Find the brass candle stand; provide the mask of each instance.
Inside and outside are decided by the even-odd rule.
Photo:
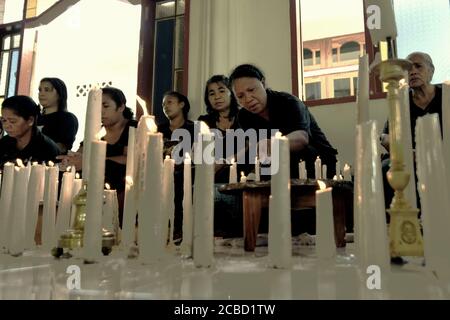
[[[87,188],[87,182],[83,180],[83,185],[78,194],[74,197],[73,202],[75,206],[75,214],[72,227],[60,236],[57,247],[53,248],[51,253],[54,257],[58,258],[62,256],[71,257],[69,252],[64,252],[65,248],[68,251],[81,248],[83,247],[84,230],[86,219]],[[104,255],[108,255],[112,250],[112,248],[116,241],[116,236],[114,232],[102,228],[102,251]]]
[[[404,78],[407,71],[411,69],[411,64],[409,61],[400,59],[390,59],[380,63],[375,67],[374,71],[380,75],[380,80],[388,83],[387,88],[387,98],[389,106],[389,135],[391,167],[387,174],[387,178],[390,185],[395,190],[394,197],[388,210],[390,217],[389,233],[390,237],[390,254],[392,258],[404,256],[423,256],[423,240],[420,229],[418,218],[419,211],[414,204],[410,205],[404,195],[404,190],[410,181],[410,174],[405,170],[401,132],[401,112],[399,94],[399,81]]]

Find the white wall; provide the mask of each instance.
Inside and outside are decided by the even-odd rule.
[[[310,112],[314,115],[319,125],[333,146],[339,150],[338,158],[343,166],[346,163],[353,165],[355,154],[355,138],[356,116],[356,102],[350,103],[318,106],[310,108]],[[380,134],[388,116],[388,107],[386,99],[370,100],[370,119],[377,120]]]
[[[290,92],[292,91],[289,0],[191,0],[189,59],[189,87],[188,94],[191,104],[190,118],[195,119],[201,114],[205,113],[203,98],[204,85],[209,77],[217,73],[228,75],[235,66],[244,63],[253,63],[262,68],[266,75],[268,85],[275,89]]]
[[[87,97],[77,97],[76,89],[77,85],[102,83],[111,81],[112,85],[123,90],[127,98],[129,106],[133,109],[135,105],[137,82],[138,53],[140,29],[140,15],[141,7],[128,4],[121,1],[101,0],[90,1],[86,0],[79,2],[49,24],[38,28],[38,42],[35,59],[35,66],[31,86],[32,90],[31,95],[38,102],[37,88],[42,77],[57,77],[62,79],[67,85],[69,97],[68,102],[69,111],[73,112],[77,117],[80,125],[74,146],[76,150],[84,135],[85,110],[87,102]]]

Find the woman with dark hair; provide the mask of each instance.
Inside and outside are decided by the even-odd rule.
[[[229,79],[223,75],[213,75],[206,83],[204,93],[204,102],[206,106],[207,114],[199,116],[198,120],[204,122],[211,128],[217,130],[215,140],[221,139],[222,150],[221,159],[215,166],[214,230],[217,236],[240,236],[239,231],[243,229],[235,226],[242,226],[242,218],[239,201],[232,195],[226,195],[219,192],[218,188],[224,184],[229,182],[229,167],[225,161],[230,162],[231,158],[237,159],[237,138],[234,142],[235,150],[230,150],[232,154],[227,154],[227,138],[229,143],[226,133],[227,130],[235,130],[239,128],[237,117],[238,111],[238,104],[231,90]],[[238,164],[238,172],[243,171],[247,173],[251,170],[250,166],[243,164]]]
[[[191,146],[192,148],[194,133],[194,123],[188,119],[188,115],[190,108],[190,104],[187,97],[180,93],[175,91],[169,91],[164,94],[162,106],[163,106],[163,111],[169,121],[168,123],[159,125],[157,130],[163,134],[164,144],[164,156],[171,155],[174,147],[179,144],[182,140],[172,140],[172,135],[175,130],[185,130],[186,135],[181,135],[181,137],[189,136]],[[175,214],[174,229],[175,239],[179,239],[181,237],[182,227],[183,207],[182,203],[184,194],[183,183],[184,178],[183,175],[183,164],[175,165],[174,177],[175,195],[174,193]]]
[[[238,102],[242,107],[239,112],[238,119],[240,126],[245,130],[254,129],[259,132],[266,130],[266,137],[271,137],[271,130],[278,130],[289,139],[291,170],[291,177],[298,177],[298,164],[301,159],[306,161],[308,177],[314,178],[314,162],[319,155],[323,163],[328,166],[327,178],[332,178],[335,174],[335,169],[337,150],[332,146],[305,104],[296,97],[288,93],[271,90],[266,85],[266,79],[262,70],[252,64],[244,64],[236,67],[230,75],[231,86]],[[270,146],[270,139],[266,140],[259,136],[259,146]]]
[[[102,138],[107,142],[106,160],[105,165],[105,183],[109,184],[111,188],[117,190],[119,205],[119,219],[121,225],[122,219],[124,192],[125,186],[127,151],[129,131],[129,127],[136,127],[137,123],[133,118],[133,113],[131,109],[126,106],[126,100],[125,96],[121,90],[113,87],[107,87],[102,89],[102,113],[101,117],[102,123],[106,131],[106,135]],[[74,165],[78,171],[82,169],[82,144],[80,148],[75,154],[71,152],[65,156],[60,156],[57,158],[62,160],[62,168]]]
[[[36,122],[39,112],[39,107],[32,99],[26,96],[13,96],[3,101],[1,110],[2,112],[1,122],[4,129],[8,135],[0,139],[0,166],[3,167],[4,163],[9,161],[13,162],[17,159],[21,159],[24,163],[33,162],[55,161],[56,157],[60,153],[57,145],[49,138],[43,134],[37,129]]]
[[[178,92],[174,91],[169,91],[164,94],[162,106],[163,106],[163,111],[165,115],[168,119],[170,123],[158,125],[158,131],[162,133],[165,142],[171,141],[172,135],[173,132],[178,129],[184,129],[188,131],[193,137],[194,127],[194,123],[188,119],[188,115],[190,108],[190,104],[188,98],[182,94]]]
[[[204,94],[204,100],[206,107],[207,115],[201,115],[198,119],[199,121],[203,121],[211,128],[215,128],[219,129],[223,132],[228,129],[235,129],[239,128],[237,120],[238,104],[234,96],[231,91],[228,78],[223,75],[214,75],[206,83]]]
[[[44,78],[40,81],[39,90],[39,102],[42,107],[42,113],[38,120],[38,126],[41,127],[42,132],[53,140],[59,147],[62,154],[66,154],[72,147],[78,130],[78,121],[75,115],[67,110],[67,97],[68,97],[66,85],[63,81],[57,78]]]

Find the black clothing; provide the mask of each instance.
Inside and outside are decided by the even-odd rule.
[[[198,118],[198,121],[202,121],[206,123],[210,128],[218,131],[215,137],[216,141],[216,145],[221,145],[217,141],[217,139],[222,139],[221,143],[223,148],[222,147],[222,152],[223,153],[219,154],[216,149],[216,160],[225,159],[229,160],[233,157],[236,158],[235,156],[238,151],[237,148],[238,139],[236,137],[234,140],[234,151],[231,155],[227,153],[227,138],[226,130],[223,130],[217,127],[217,122],[216,118],[214,114],[208,114],[202,115]],[[229,183],[229,167],[227,166],[220,170],[215,173],[215,183]],[[243,164],[238,164],[237,171],[238,172],[244,171],[246,174],[252,170],[251,166]],[[232,125],[229,130],[235,130],[240,128],[238,120],[236,116]]]
[[[267,89],[267,106],[269,113],[269,121],[245,109],[240,110],[238,116],[241,127],[245,130],[252,128],[256,130],[266,129],[268,130],[266,138],[270,138],[270,129],[278,129],[284,136],[299,129],[307,132],[309,139],[309,143],[307,147],[299,152],[291,153],[291,177],[298,178],[298,164],[300,160],[305,160],[308,176],[314,178],[314,162],[319,155],[323,164],[327,165],[327,172],[328,178],[332,178],[335,174],[335,167],[337,151],[330,143],[318,125],[315,119],[303,102],[296,97],[287,93],[274,91]]]
[[[184,164],[176,164],[174,170],[174,194],[175,214],[174,229],[175,237],[177,238],[181,235],[182,231],[183,209],[184,185]],[[164,158],[167,155],[171,155],[173,148],[183,140],[172,140],[172,133],[169,123],[165,123],[158,126],[158,132],[161,132],[163,135],[164,147],[163,154]],[[184,124],[179,129],[187,130],[190,136],[191,148],[194,142],[194,122],[189,120],[185,120]],[[192,164],[192,182],[194,182],[195,175],[194,174],[194,167]],[[180,153],[179,157],[184,157]]]
[[[9,136],[5,136],[0,139],[0,166],[2,167],[7,162],[15,162],[16,159],[21,159],[26,164],[29,162],[37,162],[39,163],[51,161],[55,162],[56,158],[60,153],[59,147],[49,138],[43,134],[36,127],[33,131],[31,139],[27,146],[21,150],[16,149],[16,139]]]
[[[415,149],[415,125],[418,118],[423,116],[427,114],[431,114],[436,113],[439,115],[440,124],[441,128],[441,135],[442,133],[442,85],[438,84],[439,85],[435,85],[435,95],[426,108],[424,109],[421,108],[414,103],[412,95],[413,91],[411,89],[409,93],[410,109],[410,116],[412,144],[413,149]],[[386,121],[383,131],[384,134],[389,134],[389,123],[390,122]]]
[[[105,160],[105,183],[108,183],[111,187],[111,189],[115,189],[118,193],[123,191],[125,189],[126,165],[118,163],[112,160]],[[129,120],[122,133],[118,141],[114,144],[107,144],[106,157],[120,156],[124,154],[124,149],[128,146],[129,128],[132,127],[137,127],[137,122],[134,120]],[[134,152],[131,149],[130,152]]]
[[[42,125],[42,133],[46,135],[56,143],[60,143],[65,145],[67,147],[67,151],[71,150],[77,134],[78,128],[78,121],[75,115],[67,111],[60,111],[49,114],[45,114],[38,117],[38,126],[41,127]]]
[[[411,89],[409,93],[410,111],[411,134],[412,140],[412,148],[415,149],[416,142],[415,139],[415,127],[417,119],[427,114],[437,113],[439,116],[440,126],[442,135],[442,84],[435,85],[435,95],[426,108],[422,109],[414,103]],[[387,180],[387,173],[390,168],[390,161],[389,154],[385,154],[382,160],[382,167],[384,191],[385,205],[387,210],[390,206],[394,195],[394,191]],[[420,198],[417,189],[416,190],[417,208],[421,209]],[[387,120],[383,130],[384,134],[389,134],[389,124]],[[390,216],[387,214],[387,221],[390,222]],[[414,171],[416,171],[416,165],[414,160]],[[417,185],[417,174],[416,176],[415,182]],[[420,218],[420,211],[419,216]]]

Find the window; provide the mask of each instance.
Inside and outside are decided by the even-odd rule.
[[[338,61],[338,48],[333,48],[332,51],[332,61],[333,63],[337,63]]]
[[[306,100],[314,100],[321,99],[321,82],[314,82],[310,83],[306,83],[305,86],[305,92]]]
[[[346,78],[342,79],[334,79],[333,84],[334,82],[334,97],[337,98],[349,96],[351,95],[350,79],[349,78]]]
[[[363,0],[345,0],[341,1],[329,0],[298,0],[299,7],[297,13],[300,17],[301,24],[300,29],[304,59],[303,64],[303,79],[299,79],[299,86],[304,85],[303,100],[331,99],[352,96],[353,90],[353,78],[358,76],[358,58],[365,43],[365,30]]]
[[[19,63],[20,43],[21,34],[13,34],[4,36],[1,41],[0,66],[0,103],[6,98],[12,96],[16,94],[17,79],[17,75]]]
[[[358,43],[356,42],[347,42],[342,45],[340,49],[340,61],[342,61],[358,59],[360,55],[360,47]]]
[[[153,112],[156,118],[157,123],[159,124],[167,121],[162,109],[162,102],[163,94],[167,91],[173,90],[183,92],[184,64],[184,30],[185,26],[184,21],[185,0],[177,0],[175,1],[159,1],[156,3],[155,18],[154,73],[153,102]]]
[[[310,50],[305,48],[304,50],[303,48],[303,56],[304,66],[310,66],[314,64],[313,59],[313,52]]]
[[[315,52],[315,64],[319,64],[320,66],[321,62],[320,50],[319,50]]]

